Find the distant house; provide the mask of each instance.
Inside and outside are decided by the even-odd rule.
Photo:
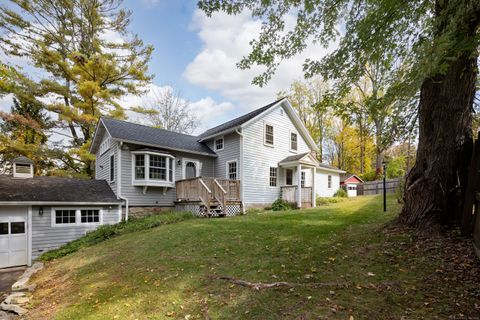
[[[241,212],[246,208],[267,206],[280,197],[295,204],[299,207],[315,206],[315,196],[332,196],[340,186],[340,174],[345,171],[321,163],[316,159],[317,146],[288,100],[284,98],[208,130],[197,136],[187,135],[151,127],[103,117],[99,120],[90,151],[96,155],[96,179],[106,180],[118,198],[124,201],[125,214],[154,211],[175,207],[180,210],[190,210],[202,215],[232,215]]]
[[[354,174],[349,173],[345,173],[340,176],[340,184],[347,192],[348,197],[356,197],[357,195],[357,185],[361,183],[363,183],[363,181],[361,178]]]
[[[103,224],[113,224],[119,222],[121,218],[121,203],[111,189],[106,181],[98,180],[86,180],[55,177],[34,177],[33,162],[25,157],[19,157],[13,161],[13,176],[0,176],[0,268],[31,264],[31,261],[46,251],[56,248],[79,237]]]

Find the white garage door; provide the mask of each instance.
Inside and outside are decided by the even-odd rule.
[[[27,214],[17,208],[7,209],[2,208],[0,211],[0,268],[24,265],[28,264],[27,237]]]

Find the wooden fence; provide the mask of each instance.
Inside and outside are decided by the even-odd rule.
[[[383,192],[383,180],[377,180],[375,181],[371,181],[362,183],[357,185],[357,195],[369,195],[382,194]],[[386,189],[387,193],[393,193],[400,187],[400,183],[398,178],[394,179],[387,179],[386,182]]]

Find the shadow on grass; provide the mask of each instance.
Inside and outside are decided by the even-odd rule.
[[[365,235],[381,234],[381,225],[393,215],[383,215],[379,197],[351,200],[330,206],[315,209],[219,219],[192,220],[151,230],[128,234],[92,247],[81,250],[73,255],[54,262],[38,278],[39,288],[35,295],[36,310],[31,317],[41,319],[54,309],[56,319],[103,319],[108,318],[131,319],[198,318],[227,319],[262,319],[330,317],[338,316],[344,320],[348,310],[338,310],[332,315],[331,303],[326,298],[335,299],[328,288],[318,289],[309,288],[279,289],[255,291],[214,279],[220,276],[231,276],[246,280],[268,282],[283,281],[305,283],[356,279],[355,273],[361,272],[363,277],[367,272],[362,260],[350,265],[345,256],[353,255],[352,247],[363,244],[366,240]],[[378,299],[380,307],[389,305],[375,294],[367,297]],[[337,243],[340,236],[345,237],[346,232],[351,233],[351,238],[342,238],[344,243]],[[347,298],[357,307],[359,303],[352,300],[355,294]],[[56,283],[61,289],[61,293],[55,290]]]

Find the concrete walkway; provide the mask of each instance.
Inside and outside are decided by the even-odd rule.
[[[26,268],[27,267],[18,267],[14,268],[10,268],[0,269],[0,301],[3,301],[10,292],[12,286],[24,272]]]

